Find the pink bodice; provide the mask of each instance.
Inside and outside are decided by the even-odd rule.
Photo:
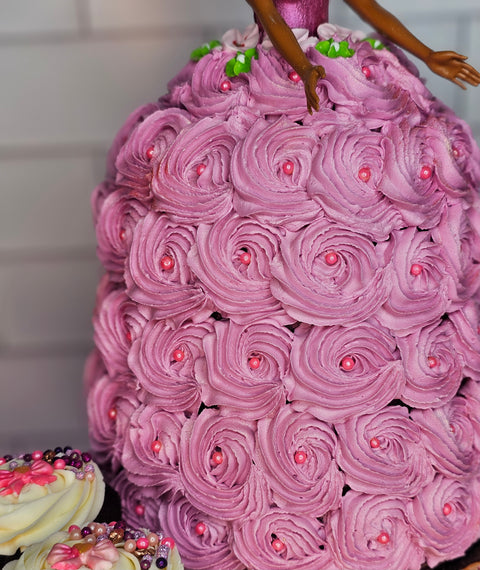
[[[313,34],[318,26],[328,20],[328,4],[329,0],[275,0],[275,4],[277,9],[288,25],[292,28],[307,28]]]

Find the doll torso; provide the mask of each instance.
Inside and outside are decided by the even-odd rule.
[[[307,28],[312,34],[320,24],[328,20],[328,0],[275,0],[275,4],[277,9],[288,25],[292,28]]]

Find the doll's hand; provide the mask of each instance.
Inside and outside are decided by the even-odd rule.
[[[476,86],[480,84],[480,73],[472,66],[466,63],[467,57],[452,51],[441,51],[437,52],[432,52],[426,57],[424,61],[433,72],[445,78],[450,80],[462,88],[467,89],[463,82]]]
[[[301,75],[304,86],[306,96],[308,112],[312,115],[312,109],[318,111],[319,107],[319,99],[316,91],[316,87],[319,80],[325,76],[325,69],[321,66],[309,66],[305,72]]]

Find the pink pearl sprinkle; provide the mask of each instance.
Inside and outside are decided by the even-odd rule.
[[[172,549],[175,547],[175,543],[174,539],[170,537],[167,537],[161,540],[161,545],[167,546],[168,548]]]
[[[452,150],[453,155],[455,158],[459,158],[460,154],[461,154],[459,150],[455,147],[453,147]]]
[[[166,255],[162,257],[160,262],[162,269],[167,270],[167,271],[173,269],[175,263],[172,257],[168,255]]]
[[[368,182],[370,180],[371,176],[371,172],[370,168],[366,167],[362,167],[364,168],[359,169],[358,174],[359,179],[364,182]]]
[[[135,507],[135,513],[139,516],[143,516],[145,513],[145,508],[143,505],[139,504],[138,503]]]
[[[121,241],[124,241],[126,238],[126,231],[127,230],[123,229],[119,232],[119,237]]]
[[[428,366],[431,368],[433,368],[437,366],[438,364],[438,359],[433,356],[429,356],[427,360],[428,362]]]
[[[81,531],[80,527],[76,525],[70,525],[68,529],[68,533],[77,532]]]
[[[151,445],[151,448],[154,453],[158,453],[161,451],[162,447],[162,443],[158,440],[154,440]]]
[[[362,72],[367,79],[369,79],[370,78],[372,73],[371,72],[370,68],[366,66],[363,66],[362,68]]]
[[[35,460],[41,460],[43,457],[43,452],[39,450],[37,450],[32,453],[32,458]]]
[[[293,174],[294,168],[294,163],[291,161],[287,161],[283,163],[282,168],[285,174],[289,175]]]
[[[331,266],[335,265],[338,261],[338,254],[332,251],[325,254],[325,261],[327,264],[327,265]]]
[[[153,158],[155,149],[154,146],[152,146],[148,148],[146,152],[147,159],[150,160]]]
[[[423,269],[422,265],[415,263],[411,265],[410,271],[411,275],[415,276],[419,276],[422,273]]]
[[[426,165],[422,167],[420,173],[420,177],[422,180],[426,180],[430,178],[431,177],[433,172],[431,167]]]
[[[173,359],[178,362],[180,362],[184,360],[185,355],[183,351],[179,349],[178,349],[174,351],[173,352]]]
[[[1,457],[0,458],[0,465],[4,465],[6,462],[5,458]]]
[[[381,532],[377,538],[377,541],[381,544],[387,544],[390,542],[390,538],[389,534],[385,532]]]
[[[61,470],[65,468],[66,464],[66,462],[62,459],[56,459],[53,465],[54,469],[59,470]]]
[[[452,511],[452,507],[449,503],[445,503],[445,504],[443,507],[443,514],[446,516],[450,515]]]
[[[297,464],[303,464],[306,462],[307,458],[307,454],[303,451],[300,451],[300,450],[296,452],[294,456],[294,459]]]
[[[293,82],[296,83],[300,82],[301,78],[299,74],[295,71],[293,70],[288,74],[288,78]]]
[[[370,442],[369,442],[372,449],[378,449],[380,446],[380,442],[377,437],[372,437],[374,438],[371,438]]]
[[[212,455],[211,460],[212,458],[212,462],[216,465],[219,465],[223,463],[223,455],[221,451],[215,451]]]
[[[195,527],[195,531],[197,535],[202,536],[206,531],[206,526],[203,522],[199,522]]]
[[[271,542],[272,549],[276,551],[277,552],[282,552],[285,548],[285,544],[280,539],[276,538]]]
[[[226,92],[230,90],[231,90],[232,86],[230,81],[226,80],[224,80],[220,85],[220,89],[222,92]]]
[[[206,165],[204,164],[199,164],[197,167],[196,171],[198,176],[200,176],[206,169]]]
[[[245,265],[249,265],[251,262],[251,254],[248,252],[243,252],[239,257],[240,262]]]
[[[117,415],[117,411],[116,408],[112,407],[108,412],[108,417],[112,420],[116,419]]]
[[[147,538],[145,537],[139,537],[141,538],[137,539],[136,544],[138,550],[144,550],[148,548],[149,546],[149,542]]]
[[[250,358],[248,363],[250,368],[253,370],[255,370],[259,368],[260,366],[260,359],[257,357],[254,357]]]
[[[353,369],[355,365],[355,361],[352,357],[348,356],[347,356],[343,358],[341,362],[341,366],[345,371],[349,371]]]

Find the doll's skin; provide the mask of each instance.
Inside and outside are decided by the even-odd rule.
[[[480,82],[480,73],[465,61],[467,57],[452,51],[433,51],[421,42],[403,26],[399,20],[373,0],[344,0],[348,5],[365,21],[390,40],[419,58],[435,73],[453,82],[465,90],[464,82],[476,87]],[[247,0],[253,9],[275,47],[300,75],[304,84],[309,112],[313,109],[318,110],[318,97],[316,93],[316,86],[319,79],[325,76],[325,70],[320,66],[313,66],[309,61],[300,47],[294,35],[276,9],[273,0]]]

